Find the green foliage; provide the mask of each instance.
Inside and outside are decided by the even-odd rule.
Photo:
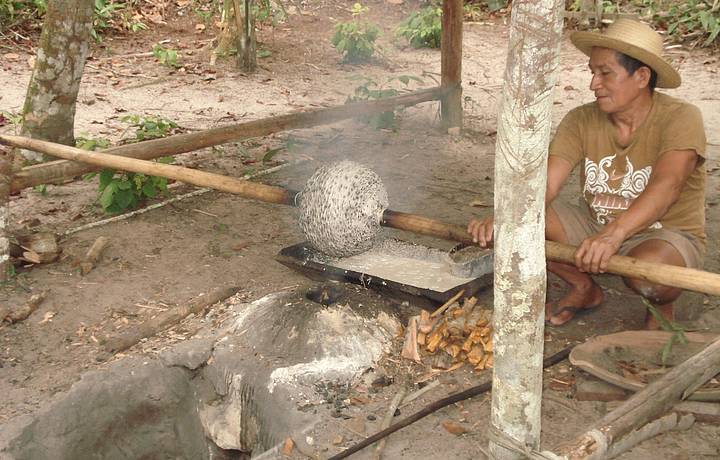
[[[126,142],[135,142],[164,137],[175,132],[178,128],[178,124],[173,121],[157,115],[147,115],[143,116],[133,114],[121,117],[121,121],[131,124],[128,129],[135,128],[134,139],[126,140]]]
[[[24,24],[29,21],[37,21],[44,15],[47,10],[47,0],[0,0],[0,29],[9,28]]]
[[[691,40],[702,46],[718,45],[717,39],[720,32],[720,2],[707,0],[689,0],[681,2],[655,2],[644,0],[645,4],[650,3],[649,7],[653,10],[653,21],[659,25],[666,28],[668,35],[677,41]]]
[[[646,299],[642,298],[644,304],[663,330],[672,333],[669,340],[664,345],[661,350],[660,355],[662,366],[666,365],[672,352],[672,349],[675,343],[686,344],[688,343],[687,339],[684,333],[684,328],[674,321],[669,321],[663,317],[657,309]]]
[[[433,5],[414,12],[400,24],[396,31],[397,35],[403,37],[409,41],[410,45],[416,48],[426,47],[433,48],[439,48],[440,44],[442,27],[441,23],[442,9],[443,8]]]
[[[353,94],[347,98],[346,103],[358,102],[381,99],[398,95],[402,92],[409,91],[409,85],[412,80],[422,84],[423,80],[419,77],[408,75],[401,75],[396,77],[392,77],[380,84],[371,78],[363,76],[355,76],[350,78],[353,80],[359,80],[363,82],[353,90]],[[397,126],[397,116],[394,110],[367,116],[362,118],[368,125],[375,129],[395,129]],[[396,86],[400,86],[399,90]]]
[[[148,198],[155,198],[158,194],[167,192],[167,179],[163,177],[149,176],[144,174],[127,172],[117,172],[111,169],[104,169],[99,176],[99,201],[104,211],[110,214],[116,214],[129,209],[134,209]]]
[[[47,196],[48,192],[47,191],[47,185],[45,184],[41,184],[39,185],[33,186],[33,191],[43,196]]]
[[[101,32],[113,26],[113,18],[117,13],[119,11],[125,8],[125,3],[116,3],[112,0],[94,0],[94,8],[93,27],[91,31],[91,35],[94,40],[98,42],[102,42]]]
[[[331,40],[337,51],[342,54],[344,62],[351,62],[355,63],[368,61],[375,52],[375,41],[379,34],[379,28],[374,24],[359,21],[359,17],[370,9],[364,7],[359,3],[355,3],[352,10],[353,19],[349,22],[339,23],[335,26],[335,33]]]
[[[288,16],[283,4],[279,1],[271,0],[258,0],[255,6],[255,20],[258,22],[268,22],[275,26],[279,23],[286,21],[287,17]]]
[[[95,138],[89,137],[84,133],[77,137],[76,136],[75,144],[76,142],[76,147],[85,150],[94,151],[98,149],[107,149],[110,145],[110,140],[103,138]]]
[[[175,50],[170,48],[166,48],[159,44],[156,44],[153,48],[152,52],[156,59],[163,65],[174,68],[181,67],[178,63],[178,52]]]

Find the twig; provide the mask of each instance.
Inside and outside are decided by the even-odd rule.
[[[204,211],[197,209],[193,209],[193,211],[198,213],[206,215],[211,217],[218,218],[218,216],[214,214]]]
[[[403,387],[394,397],[382,422],[381,427],[382,431],[386,429],[391,425],[394,415],[405,396],[406,391]],[[380,460],[386,443],[386,438],[381,439],[376,447],[373,457],[374,460]]]
[[[465,290],[461,290],[441,306],[433,312],[430,316],[432,318],[436,317],[442,314],[446,310],[464,294]]]
[[[417,421],[442,408],[455,403],[489,391],[492,386],[492,381],[488,381],[481,384],[458,393],[456,393],[431,403],[421,410],[404,419],[350,447],[344,451],[328,459],[329,460],[341,460],[355,453],[385,437]],[[549,367],[567,358],[574,346],[570,346],[543,360],[543,368]]]
[[[435,380],[422,388],[406,396],[403,400],[399,408],[402,408],[406,406],[416,399],[433,389],[440,385],[440,380]]]

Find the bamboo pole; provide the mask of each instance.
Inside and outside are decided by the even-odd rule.
[[[81,161],[86,161],[99,167],[107,167],[153,175],[159,175],[195,185],[212,188],[252,199],[279,204],[294,205],[295,192],[285,189],[221,175],[171,165],[167,165],[97,152],[90,152],[67,146],[44,141],[9,135],[0,135],[0,144],[35,150],[50,155]],[[616,255],[609,259],[608,272],[628,277],[713,295],[720,295],[720,275],[700,270],[677,266],[649,262],[625,256]],[[465,227],[434,220],[421,215],[400,212],[387,209],[383,214],[380,224],[383,226],[462,243],[472,245],[472,238],[467,233]],[[547,259],[559,262],[574,264],[575,247],[555,242],[545,241],[545,251]]]
[[[616,409],[611,412],[581,435],[566,445],[555,449],[556,452],[570,460],[577,460],[591,458],[603,458],[609,446],[617,442],[624,436],[639,427],[661,416],[671,409],[678,402],[684,399],[701,385],[720,372],[720,337],[706,348],[682,363],[674,367],[666,374],[653,382],[637,393]]]
[[[335,107],[314,109],[272,117],[190,133],[110,148],[102,153],[146,160],[188,152],[246,138],[259,137],[286,130],[314,127],[360,116],[385,112],[399,106],[409,106],[440,99],[450,90],[434,87],[397,96],[365,102],[358,102]],[[11,193],[18,192],[25,188],[71,178],[85,173],[100,170],[100,166],[68,161],[56,161],[27,167],[17,172],[11,184]]]
[[[511,15],[507,60],[503,84],[501,110],[498,119],[495,170],[495,224],[493,341],[494,347],[493,380],[490,423],[492,429],[530,449],[536,449],[540,444],[542,385],[542,358],[544,342],[544,309],[546,293],[545,218],[544,200],[547,175],[547,151],[550,139],[553,88],[556,80],[562,31],[564,2],[557,0],[539,0],[514,3]],[[496,460],[519,460],[526,457],[491,438],[489,442],[490,457]]]
[[[10,271],[10,258],[9,205],[10,185],[12,177],[12,149],[7,149],[7,152],[0,148],[0,282],[7,281]]]
[[[445,127],[462,127],[463,112],[462,107],[462,39],[463,17],[463,0],[443,0],[442,9],[441,61],[441,87],[450,89],[441,102],[441,114]]]

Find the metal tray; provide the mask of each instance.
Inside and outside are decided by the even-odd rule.
[[[400,302],[406,301],[415,306],[431,310],[444,303],[461,290],[465,291],[464,296],[471,296],[490,287],[493,281],[493,276],[492,272],[481,274],[469,281],[442,292],[410,285],[355,271],[332,266],[331,262],[326,263],[318,261],[324,258],[306,242],[283,248],[276,257],[276,260],[314,280],[330,280],[357,284],[376,291],[393,301]],[[409,245],[412,243],[400,242]]]

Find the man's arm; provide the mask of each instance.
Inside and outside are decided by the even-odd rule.
[[[695,168],[699,157],[694,150],[673,150],[662,155],[655,164],[649,181],[645,189],[624,213],[608,224],[598,233],[586,239],[577,250],[575,256],[576,265],[581,271],[593,273],[602,273],[606,270],[609,258],[617,252],[624,241],[633,235],[645,229],[662,218],[677,200],[683,187]]]

